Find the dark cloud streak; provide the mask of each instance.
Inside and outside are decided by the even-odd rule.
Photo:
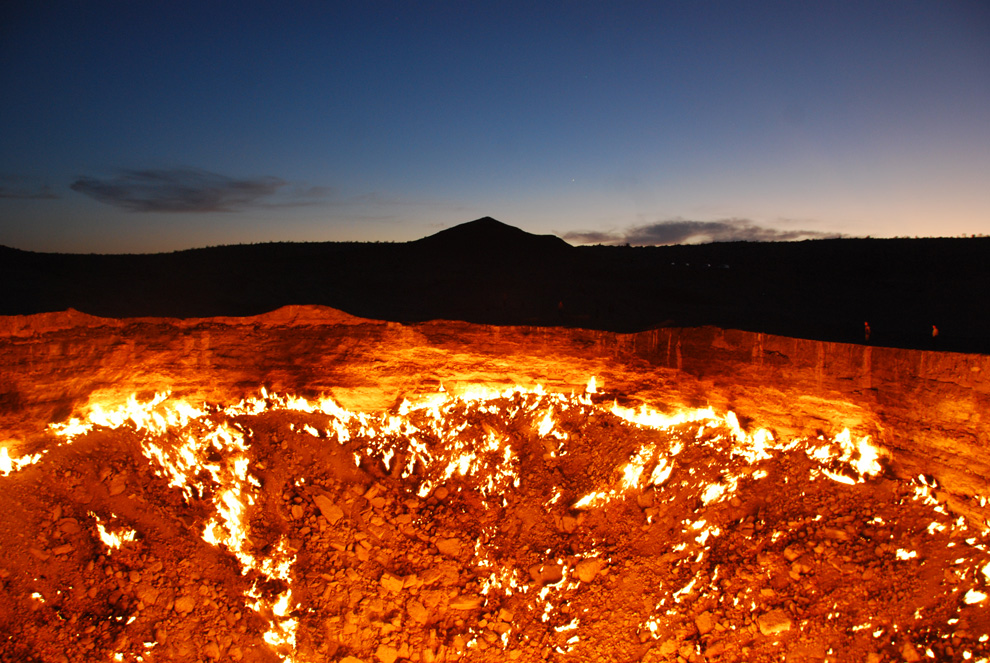
[[[46,185],[39,185],[23,177],[6,175],[0,177],[0,199],[39,200],[57,199],[59,196],[52,191],[50,186]]]
[[[760,242],[831,238],[841,237],[841,234],[807,230],[782,230],[760,226],[747,219],[732,218],[714,221],[696,221],[676,219],[627,228],[623,231],[602,232],[598,231],[573,232],[563,235],[564,240],[579,244],[595,244],[648,246],[713,242],[748,241]]]
[[[203,170],[190,168],[128,170],[113,178],[80,177],[71,185],[71,189],[101,202],[137,212],[162,212],[185,213],[208,212],[230,212],[262,207],[281,207],[313,204],[313,198],[325,195],[327,190],[321,186],[302,190],[292,190],[286,181],[273,176],[245,179],[237,179]],[[287,198],[271,200],[279,193],[287,194]]]

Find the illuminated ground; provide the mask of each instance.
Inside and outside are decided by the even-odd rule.
[[[984,660],[990,658],[987,539],[938,505],[922,477],[912,484],[891,480],[870,441],[849,439],[776,440],[756,428],[744,432],[731,414],[655,405],[666,414],[627,411],[593,388],[583,394],[557,394],[535,389],[436,395],[374,416],[348,412],[332,404],[267,395],[237,404],[194,406],[163,398],[94,410],[87,421],[51,428],[47,454],[5,462],[0,491],[3,545],[0,660],[33,661],[452,661],[781,661]]]

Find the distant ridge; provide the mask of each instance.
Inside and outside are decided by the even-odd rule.
[[[50,254],[0,247],[0,315],[24,315],[73,309],[100,318],[200,318],[256,316],[288,305],[327,306],[364,319],[412,322],[441,319],[500,325],[563,326],[630,332],[661,326],[714,326],[795,337],[889,346],[990,353],[990,298],[990,238],[940,239],[843,239],[794,242],[738,242],[659,247],[573,246],[554,236],[537,235],[485,217],[409,242],[383,243],[340,242],[278,243],[209,247],[162,254]],[[868,340],[864,335],[866,321],[872,331]]]

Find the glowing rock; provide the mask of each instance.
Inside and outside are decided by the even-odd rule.
[[[803,555],[794,561],[791,567],[792,571],[799,574],[807,574],[814,570],[814,563],[812,558],[808,555]]]
[[[114,496],[119,495],[125,491],[127,487],[125,475],[117,474],[111,480],[109,487],[109,495]]]
[[[195,597],[188,595],[184,595],[175,600],[173,608],[178,613],[183,614],[191,612],[195,607]]]
[[[922,656],[916,650],[911,642],[905,642],[905,643],[900,652],[903,660],[912,663],[922,660]]]
[[[203,648],[203,653],[210,659],[217,660],[220,658],[221,654],[218,644],[216,642],[210,641],[205,644]]]
[[[419,600],[411,600],[407,606],[407,610],[410,618],[419,623],[424,624],[429,620],[429,611]]]
[[[559,564],[552,564],[539,565],[539,564],[531,566],[528,570],[531,577],[537,584],[554,584],[563,580],[563,568]]]
[[[394,663],[398,657],[398,651],[391,647],[384,645],[380,645],[376,651],[375,657],[382,663]]]
[[[456,538],[446,538],[437,540],[436,543],[437,550],[443,555],[450,557],[459,557],[461,550],[461,541]]]
[[[336,524],[343,516],[343,510],[328,498],[324,495],[317,495],[313,500],[326,520],[332,525]]]
[[[593,559],[587,559],[580,562],[576,566],[575,571],[580,581],[584,583],[589,583],[594,580],[604,566],[604,561],[600,559],[595,558]]]
[[[705,635],[711,632],[714,628],[714,619],[709,611],[705,611],[697,616],[695,619],[695,624],[700,634]]]
[[[396,593],[401,592],[404,586],[404,582],[402,578],[396,576],[386,572],[382,576],[380,581],[383,588],[390,592]]]
[[[796,560],[804,554],[804,550],[797,546],[788,546],[783,552],[784,557],[787,561],[792,562]]]
[[[766,636],[789,631],[792,626],[792,622],[788,614],[784,611],[779,609],[775,609],[761,615],[756,621],[761,633]]]
[[[850,535],[844,530],[833,528],[824,528],[821,532],[822,536],[837,541],[850,541]]]
[[[449,608],[455,610],[461,610],[465,611],[474,610],[482,606],[483,600],[481,596],[468,596],[464,595],[453,599],[449,604]]]

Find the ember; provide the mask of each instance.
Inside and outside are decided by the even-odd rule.
[[[349,661],[739,661],[791,659],[846,661],[919,660],[990,660],[987,532],[975,530],[941,506],[924,476],[906,484],[884,472],[884,451],[846,430],[813,438],[784,439],[713,409],[625,409],[592,378],[583,393],[570,394],[523,386],[494,390],[482,385],[409,398],[380,414],[349,411],[330,399],[313,400],[265,391],[234,404],[187,403],[164,392],[144,401],[92,405],[86,415],[49,428],[48,453],[13,460],[3,448],[3,507],[11,543],[3,567],[3,660],[84,661]]]

